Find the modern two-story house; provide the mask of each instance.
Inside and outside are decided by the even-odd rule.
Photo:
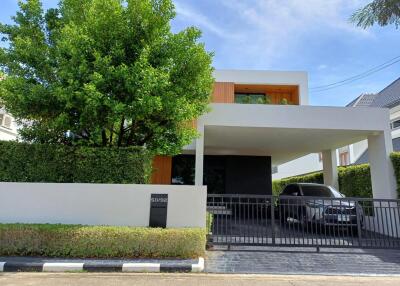
[[[208,193],[235,194],[272,194],[272,168],[311,153],[321,153],[325,183],[337,187],[338,183],[336,149],[366,139],[370,147],[371,177],[374,196],[382,198],[396,198],[396,188],[394,176],[389,156],[392,149],[392,144],[389,125],[389,110],[380,108],[368,108],[358,109],[342,107],[321,107],[308,105],[308,79],[307,72],[216,70],[214,75],[215,81],[210,108],[210,112],[200,117],[195,124],[200,135],[193,143],[182,150],[182,154],[174,157],[156,157],[153,164],[155,170],[152,180],[153,184],[184,184],[207,185]]]

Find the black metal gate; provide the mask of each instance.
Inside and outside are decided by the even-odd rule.
[[[252,195],[208,195],[207,203],[209,243],[215,245],[254,245],[277,246],[347,247],[368,248],[400,248],[400,200],[390,200],[351,198],[292,197],[284,197]]]

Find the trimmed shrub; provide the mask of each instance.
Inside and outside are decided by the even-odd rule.
[[[93,226],[46,224],[0,224],[0,255],[7,256],[35,256],[58,257],[91,258],[190,258],[204,255],[206,236],[205,230],[200,228],[172,229],[125,227]]]
[[[391,159],[393,166],[396,178],[397,186],[397,190],[400,197],[400,152],[393,152],[391,155]]]
[[[151,173],[152,154],[142,148],[135,147],[121,148],[112,148],[74,147],[62,145],[50,144],[33,144],[5,141],[0,141],[0,181],[7,182],[42,182],[65,183],[146,183],[150,180]]]
[[[208,212],[206,212],[206,228],[207,232],[212,232],[212,227],[214,215],[212,213]]]
[[[313,172],[315,173],[311,173],[299,176],[295,176],[273,181],[272,186],[273,191],[273,195],[279,195],[280,193],[286,185],[293,183],[318,183],[322,184],[323,182],[323,177],[322,172]]]
[[[339,167],[338,171],[339,181],[339,186],[340,192],[344,194],[348,197],[353,197],[372,198],[372,189],[369,164],[361,164],[363,165],[358,165],[343,167]]]

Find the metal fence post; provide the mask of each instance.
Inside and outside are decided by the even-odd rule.
[[[358,244],[359,247],[362,247],[362,236],[361,221],[360,223],[361,217],[361,213],[359,208],[361,207],[358,201],[355,201],[356,214],[357,226]]]
[[[272,241],[272,245],[275,245],[276,241],[275,243],[275,201],[273,196],[271,196],[271,231]]]

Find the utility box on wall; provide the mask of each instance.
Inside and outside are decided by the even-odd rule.
[[[149,226],[152,227],[158,227],[165,228],[167,224],[167,218],[168,198],[168,194],[151,194],[150,207],[150,217]]]

